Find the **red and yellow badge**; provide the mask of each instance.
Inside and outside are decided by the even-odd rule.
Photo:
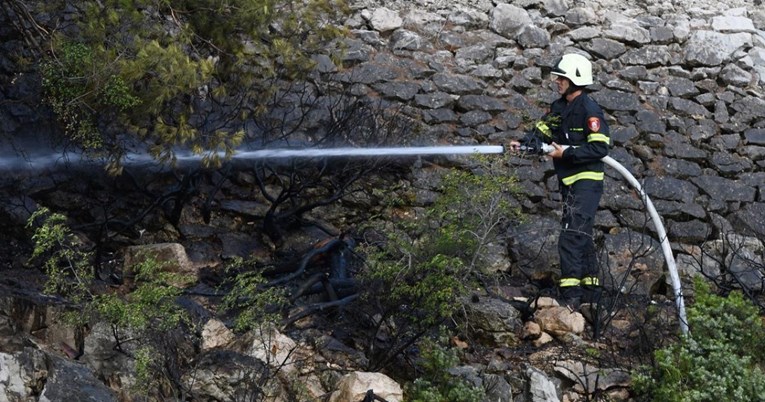
[[[601,123],[599,118],[595,117],[589,117],[587,121],[587,125],[589,129],[591,132],[596,133],[600,131]]]

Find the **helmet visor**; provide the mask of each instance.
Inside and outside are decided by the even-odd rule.
[[[556,60],[555,65],[551,71],[551,74],[565,76],[566,72],[560,68],[560,65],[563,59],[562,57],[561,57]]]
[[[551,74],[556,75],[562,76],[566,76],[567,74],[563,70],[559,69],[556,68],[551,71]]]

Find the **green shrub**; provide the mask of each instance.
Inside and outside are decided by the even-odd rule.
[[[148,257],[141,262],[130,268],[135,274],[136,288],[126,295],[110,292],[101,293],[95,292],[96,286],[95,270],[91,261],[91,253],[84,250],[84,246],[68,226],[66,216],[41,207],[29,218],[27,226],[33,229],[32,238],[35,244],[31,262],[41,261],[47,278],[44,288],[46,294],[59,296],[75,307],[64,314],[65,320],[72,325],[83,326],[99,321],[108,323],[112,328],[115,349],[134,359],[136,370],[135,390],[144,395],[165,386],[168,371],[175,372],[179,368],[171,366],[179,359],[162,352],[171,331],[182,324],[189,322],[189,316],[175,301],[183,291],[172,284],[185,281],[183,276],[163,270],[160,262]]]
[[[265,279],[259,271],[243,271],[235,274],[227,283],[232,288],[223,298],[222,308],[227,311],[234,312],[235,316],[234,322],[236,331],[244,331],[279,322],[280,318],[280,307],[284,306],[287,302],[286,290],[281,287],[267,287]],[[227,266],[227,271],[234,272],[249,264],[247,260],[237,257]]]
[[[100,65],[98,54],[87,44],[59,39],[52,45],[57,51],[41,65],[42,85],[45,95],[44,101],[52,108],[69,139],[88,152],[100,152],[105,145],[104,139],[97,128],[97,115],[110,109],[125,112],[140,104],[141,100],[135,96],[123,78],[115,74],[113,67]]]
[[[765,375],[761,367],[764,362],[765,329],[757,308],[753,305],[739,292],[734,292],[725,297],[714,295],[707,284],[701,280],[696,280],[696,301],[688,310],[690,333],[679,342],[656,351],[653,367],[642,367],[633,374],[634,390],[645,400],[674,402],[731,401],[746,401],[765,400]]]
[[[476,165],[472,170],[452,169],[443,177],[439,196],[427,214],[431,225],[435,227],[434,234],[431,238],[430,246],[434,252],[457,256],[462,259],[466,267],[470,270],[481,265],[484,247],[494,240],[508,219],[518,217],[520,212],[513,204],[511,194],[517,190],[516,179],[505,166],[502,157],[478,155],[474,157]]]
[[[438,326],[451,319],[461,308],[460,301],[476,281],[475,275],[486,266],[483,260],[485,247],[497,238],[508,219],[517,216],[517,211],[512,205],[511,194],[515,187],[514,180],[500,158],[476,157],[473,170],[450,169],[444,172],[438,199],[421,214],[401,217],[385,216],[374,228],[385,240],[359,248],[366,257],[366,266],[359,276],[364,283],[362,298],[370,310],[367,314],[378,324],[372,338],[382,337],[387,340],[384,344],[370,346],[372,369],[377,369],[391,363],[392,358],[423,337],[430,336]]]
[[[45,294],[61,296],[74,303],[85,303],[92,300],[91,286],[94,276],[94,270],[91,264],[92,254],[84,250],[79,240],[68,226],[66,216],[51,211],[43,207],[34,212],[30,217],[27,223],[27,227],[33,229],[34,250],[30,259],[31,262],[41,261],[47,278],[44,288]]]
[[[94,306],[99,318],[108,322],[116,328],[136,334],[140,334],[149,331],[167,331],[176,327],[188,319],[186,314],[175,301],[182,293],[181,289],[170,284],[183,280],[182,275],[164,271],[161,263],[150,257],[145,258],[130,269],[135,273],[136,288],[126,297],[111,293],[98,294],[94,299]]]
[[[406,388],[407,401],[414,402],[479,402],[483,400],[484,392],[482,388],[470,384],[465,380],[450,374],[448,370],[458,365],[459,361],[456,349],[446,347],[441,344],[431,340],[427,340],[421,343],[421,367],[424,373]]]

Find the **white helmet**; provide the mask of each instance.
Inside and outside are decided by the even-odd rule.
[[[593,84],[592,65],[590,61],[582,55],[572,53],[570,54],[566,54],[560,58],[551,72],[551,74],[562,76],[568,78],[575,86],[585,86]]]

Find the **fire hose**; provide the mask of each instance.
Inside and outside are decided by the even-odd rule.
[[[664,226],[661,219],[652,202],[637,179],[621,164],[609,156],[606,156],[601,159],[604,163],[613,168],[623,176],[639,193],[655,226],[670,276],[672,288],[674,293],[676,306],[678,310],[679,325],[682,333],[687,334],[689,330],[681,284],[675,261]],[[521,146],[521,151],[540,154],[547,154],[555,150],[552,145],[542,143],[537,146]],[[564,149],[569,146],[563,146]]]

